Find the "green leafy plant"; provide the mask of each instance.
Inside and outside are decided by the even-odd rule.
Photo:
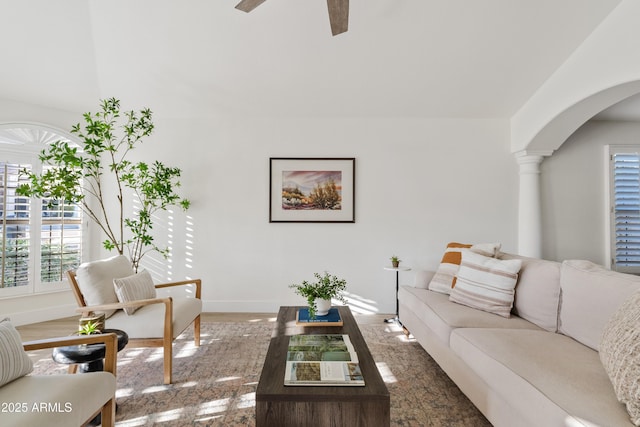
[[[115,250],[121,255],[127,247],[129,258],[135,271],[144,255],[150,251],[157,251],[166,257],[169,252],[168,248],[160,248],[155,244],[152,234],[154,213],[177,204],[186,210],[190,204],[189,200],[181,198],[175,191],[179,186],[180,169],[166,166],[158,160],[150,164],[128,160],[128,156],[134,148],[153,132],[152,112],[147,108],[137,111],[121,112],[119,99],[112,98],[101,101],[101,112],[84,114],[84,127],[77,123],[70,131],[81,139],[81,150],[66,141],[61,140],[53,143],[39,155],[44,165],[51,165],[40,174],[33,173],[25,169],[20,173],[28,178],[28,182],[18,187],[17,194],[29,197],[49,198],[51,202],[64,201],[78,205],[83,211],[107,236],[102,245],[109,250]],[[125,217],[125,188],[134,194],[136,209],[132,217]],[[115,184],[115,202],[105,190],[105,181],[109,177]]]
[[[316,299],[325,299],[329,300],[334,299],[346,303],[343,293],[346,288],[346,280],[340,279],[335,275],[331,275],[325,271],[324,274],[314,273],[317,281],[313,282],[304,281],[300,284],[293,284],[288,287],[295,289],[295,293],[306,298],[309,308],[309,315],[313,319],[317,310]]]
[[[103,332],[99,329],[100,323],[98,322],[93,322],[89,321],[89,322],[84,323],[79,329],[77,333],[79,335],[86,335],[99,334]]]

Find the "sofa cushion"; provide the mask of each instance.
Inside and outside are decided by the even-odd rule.
[[[461,263],[457,275],[456,286],[451,290],[450,300],[457,303],[505,317],[510,317],[518,274],[522,263],[520,259],[502,260],[485,256],[463,249]]]
[[[588,261],[580,260],[570,260],[562,262],[561,273],[561,298],[559,320],[559,332],[572,337],[582,343],[594,349],[598,350],[604,328],[609,319],[622,303],[630,297],[635,291],[640,289],[640,277],[612,271]]]
[[[625,404],[632,421],[636,426],[640,426],[640,291],[638,291],[616,311],[605,327],[600,345],[600,358],[611,381],[619,401]]]
[[[11,323],[9,317],[0,321],[0,387],[25,375],[31,372],[33,368],[33,363],[24,349],[19,333]]]
[[[400,302],[409,309],[432,330],[443,343],[448,346],[451,333],[457,328],[498,328],[531,329],[539,330],[539,327],[521,318],[514,316],[506,318],[451,302],[448,295],[408,286],[401,286],[398,295]]]
[[[147,270],[143,270],[137,274],[123,278],[117,278],[113,280],[114,287],[118,300],[123,303],[128,302],[146,299],[152,299],[156,297],[156,289],[151,276]],[[127,307],[123,309],[126,314],[129,315],[133,314],[139,307]]]
[[[551,332],[556,332],[558,328],[558,311],[560,295],[560,275],[561,263],[511,254],[502,253],[497,258],[502,259],[520,259],[522,263],[515,290],[514,306],[513,313]]]
[[[463,244],[461,243],[451,242],[446,247],[445,252],[439,265],[429,284],[428,289],[437,292],[450,294],[451,290],[455,285],[456,281],[456,274],[458,271],[461,260],[461,249],[470,249],[477,253],[488,256],[495,256],[501,247],[500,243]]]
[[[87,306],[115,303],[119,302],[114,288],[113,279],[130,276],[134,274],[133,270],[128,259],[123,254],[106,259],[84,263],[79,266],[76,271],[76,275],[78,286],[84,297]],[[116,310],[107,310],[104,313],[107,318],[113,314]]]
[[[628,415],[616,398],[610,382],[600,362],[597,352],[566,336],[541,330],[522,330],[465,328],[456,330],[452,333],[450,347],[492,390],[501,395],[508,404],[524,414],[531,414],[528,418],[537,420],[537,426],[631,426]]]

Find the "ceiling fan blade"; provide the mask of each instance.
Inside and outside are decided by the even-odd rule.
[[[328,9],[331,28],[333,36],[346,32],[348,29],[349,3],[349,0],[327,0],[327,5]]]
[[[267,0],[242,0],[234,7],[237,9],[248,13],[266,1]]]

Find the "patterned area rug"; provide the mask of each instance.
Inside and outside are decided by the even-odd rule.
[[[174,385],[162,385],[162,353],[159,349],[143,348],[128,348],[119,353],[118,368],[117,414],[116,426],[255,426],[255,392],[273,327],[272,323],[261,321],[253,323],[206,322],[202,324],[202,340],[200,348],[193,347],[190,331],[179,337],[174,348]],[[488,422],[443,372],[418,343],[407,338],[398,326],[386,324],[361,324],[360,328],[390,392],[391,398],[391,426],[491,426]],[[57,365],[46,354],[36,361],[34,373],[49,374],[66,372],[66,366]]]

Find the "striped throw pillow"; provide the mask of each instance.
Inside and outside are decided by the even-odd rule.
[[[451,242],[447,246],[444,254],[435,274],[429,284],[428,289],[432,291],[448,294],[450,294],[452,289],[456,284],[456,275],[458,271],[461,260],[461,251],[464,249],[469,249],[473,251],[484,255],[493,257],[497,255],[501,246],[501,243],[464,244],[455,242]]]
[[[19,333],[11,323],[9,317],[0,321],[0,386],[5,384],[30,373],[33,369],[33,363],[25,351]]]
[[[156,290],[151,276],[146,269],[139,273],[124,278],[114,279],[115,292],[120,303],[122,303],[146,299],[151,299],[156,298]],[[132,315],[139,307],[127,307],[123,309],[127,315]]]
[[[501,260],[481,255],[465,249],[462,253],[462,260],[458,272],[456,286],[452,290],[449,300],[477,309],[492,313],[509,318],[513,304],[518,274],[521,268],[522,261],[518,259],[508,260]]]

